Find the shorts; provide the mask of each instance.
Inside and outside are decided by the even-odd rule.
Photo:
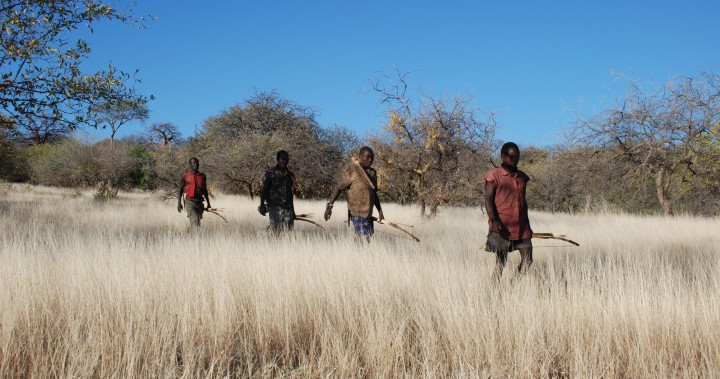
[[[186,213],[192,228],[199,228],[204,211],[203,199],[185,198],[185,205]]]
[[[485,247],[485,251],[493,253],[497,253],[506,254],[516,250],[523,248],[532,248],[532,243],[531,238],[527,238],[518,240],[507,240],[500,236],[500,234],[496,232],[489,232],[488,234],[487,241]]]
[[[351,215],[350,216],[350,220],[352,221],[356,234],[360,237],[371,236],[374,232],[374,227],[372,218],[367,218]]]
[[[286,208],[278,206],[269,206],[268,210],[270,222],[270,226],[273,231],[277,232],[285,230],[294,230],[294,222],[295,216],[293,208]]]

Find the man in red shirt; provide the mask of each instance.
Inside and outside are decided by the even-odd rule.
[[[206,185],[206,174],[199,172],[199,161],[196,157],[189,158],[189,171],[185,172],[179,180],[178,203],[178,212],[182,212],[183,206],[182,198],[185,193],[185,209],[192,228],[196,229],[200,227],[200,222],[204,210],[211,208],[209,197]],[[203,207],[203,197],[207,203],[207,207]]]
[[[489,216],[489,229],[486,250],[497,254],[494,276],[499,279],[507,260],[507,254],[518,249],[522,258],[518,270],[523,273],[532,264],[532,233],[528,216],[528,206],[526,200],[526,186],[530,178],[517,168],[520,156],[519,148],[515,143],[509,142],[503,145],[501,149],[502,166],[489,172],[485,176],[485,207]]]

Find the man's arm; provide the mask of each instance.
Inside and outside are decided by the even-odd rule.
[[[268,172],[266,172],[263,182],[263,185],[259,193],[260,201],[258,208],[258,212],[264,217],[267,212],[267,207],[265,203],[269,193],[270,181],[270,176]]]
[[[380,223],[383,219],[384,221],[384,216],[383,212],[381,208],[380,200],[376,189],[375,192],[375,202],[374,204],[376,208],[378,211],[378,220]]]
[[[347,189],[351,186],[352,182],[352,173],[354,169],[350,167],[346,167],[343,172],[340,182],[331,195],[326,206],[324,217],[326,221],[330,219],[332,212],[332,208],[334,204],[341,192]]]
[[[207,204],[206,210],[211,208],[209,196],[209,192],[207,189],[207,180],[204,174],[203,173],[204,178],[203,183],[203,193],[205,200]]]
[[[485,194],[484,198],[485,202],[485,207],[489,217],[490,221],[490,227],[489,231],[499,233],[500,227],[500,221],[499,216],[497,212],[496,206],[494,201],[496,189],[494,182],[486,181],[485,188]]]
[[[337,199],[340,193],[345,189],[347,189],[340,186],[338,186],[333,192],[328,200],[328,201],[324,215],[324,218],[327,222],[330,218],[332,213],[332,207],[334,203]]]
[[[178,184],[178,207],[177,205],[178,212],[181,212],[183,208],[182,204],[182,200],[183,192],[185,184],[184,176],[179,179]]]

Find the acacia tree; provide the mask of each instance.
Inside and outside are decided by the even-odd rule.
[[[90,116],[92,106],[104,102],[109,103],[121,101],[135,103],[145,99],[130,84],[133,77],[109,64],[107,69],[96,72],[83,72],[82,64],[92,52],[86,40],[80,38],[74,43],[69,42],[71,33],[81,28],[106,20],[142,26],[142,19],[131,16],[131,9],[117,10],[102,1],[94,0],[29,1],[13,0],[0,0],[0,44],[2,51],[0,58],[0,113],[13,120],[16,125],[50,122],[57,128],[70,130],[86,125],[95,126]]]
[[[169,144],[176,144],[182,142],[182,136],[176,124],[166,122],[162,122],[160,123],[152,123],[147,129],[146,135],[149,140],[161,147],[166,147],[171,145]]]
[[[106,101],[91,107],[92,115],[99,126],[100,124],[104,130],[107,126],[111,129],[110,143],[110,148],[113,149],[115,136],[121,126],[135,120],[145,121],[149,116],[149,110],[146,99],[139,99],[137,100],[128,100]]]
[[[379,181],[390,195],[396,197],[399,202],[416,202],[420,207],[422,217],[426,217],[426,208],[429,208],[429,216],[434,216],[441,204],[476,204],[481,200],[482,174],[489,166],[491,153],[496,145],[494,138],[496,124],[493,114],[484,115],[478,110],[471,107],[471,98],[438,99],[420,94],[414,98],[410,93],[406,78],[407,74],[398,72],[395,79],[384,76],[387,86],[379,81],[373,82],[373,88],[381,97],[381,103],[387,105],[388,119],[382,131],[372,136],[371,140],[376,149]],[[415,100],[420,104],[415,107]]]
[[[712,137],[713,128],[720,121],[720,76],[706,73],[693,77],[685,77],[672,80],[654,92],[646,93],[635,80],[629,80],[627,95],[617,100],[613,106],[587,119],[578,119],[571,136],[578,142],[606,151],[618,151],[614,158],[628,159],[633,165],[631,169],[621,174],[638,178],[653,178],[657,199],[667,216],[673,214],[673,197],[682,191],[683,183],[696,179],[696,174],[702,163],[717,161],[719,155],[711,149],[703,148]]]

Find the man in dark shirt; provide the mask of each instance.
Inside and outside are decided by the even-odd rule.
[[[282,150],[277,153],[276,158],[277,162],[276,166],[266,172],[262,188],[260,192],[260,204],[258,208],[259,213],[264,216],[269,212],[270,226],[273,232],[278,233],[284,230],[293,230],[295,215],[293,201],[293,187],[295,179],[294,174],[288,169],[289,155],[287,151]]]
[[[206,184],[206,174],[199,172],[199,161],[196,157],[189,158],[189,170],[183,174],[178,183],[179,187],[178,194],[178,204],[177,208],[180,213],[183,209],[183,193],[185,196],[185,209],[192,228],[197,230],[200,226],[200,222],[204,210],[211,208],[209,197]],[[207,207],[203,207],[203,197],[207,203]]]

